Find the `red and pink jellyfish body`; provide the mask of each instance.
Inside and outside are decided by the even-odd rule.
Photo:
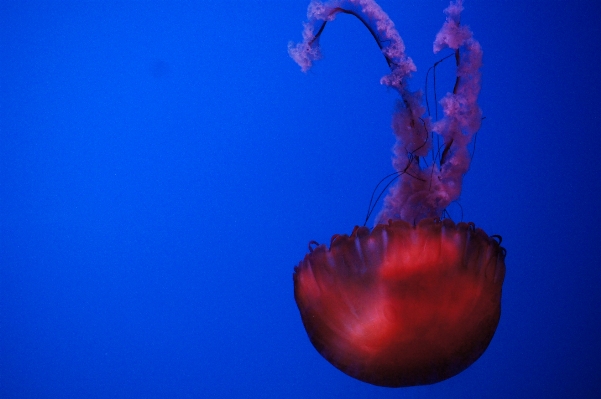
[[[453,50],[457,66],[455,88],[440,101],[445,116],[436,122],[425,116],[420,93],[410,91],[407,82],[415,67],[411,59],[406,56],[403,42],[390,19],[373,0],[344,0],[310,4],[302,43],[288,46],[290,54],[305,72],[320,57],[319,38],[327,24],[340,13],[354,15],[367,27],[381,49],[391,70],[380,82],[397,90],[401,97],[392,124],[396,139],[393,162],[398,177],[385,198],[374,228],[356,227],[351,235],[334,235],[329,248],[324,245],[313,247],[294,270],[294,294],[308,337],[319,353],[341,371],[357,379],[380,386],[399,387],[436,383],[456,375],[468,367],[484,353],[494,334],[500,318],[502,285],[505,273],[505,250],[498,241],[470,223],[455,223],[443,216],[446,208],[460,196],[463,176],[468,170],[471,158],[467,147],[480,127],[482,117],[477,102],[480,86],[481,49],[468,27],[460,25],[461,0],[453,1],[445,11],[447,17],[434,42],[434,53],[447,49]]]

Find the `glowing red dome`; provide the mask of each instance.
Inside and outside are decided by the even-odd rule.
[[[301,317],[311,342],[324,357],[343,372],[360,380],[381,386],[396,387],[435,383],[455,375],[469,366],[485,351],[493,336],[500,317],[501,292],[505,271],[505,252],[498,242],[470,224],[424,219],[415,227],[403,221],[392,221],[387,225],[379,224],[371,232],[365,227],[355,228],[351,236],[339,235],[332,238],[330,250],[324,244],[317,247],[295,268],[294,291]]]

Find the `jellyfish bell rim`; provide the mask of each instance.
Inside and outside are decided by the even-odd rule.
[[[500,318],[502,286],[505,274],[505,250],[499,242],[471,223],[455,223],[448,219],[425,219],[414,225],[398,220],[390,220],[373,228],[355,227],[350,235],[333,235],[330,246],[318,245],[294,268],[294,295],[307,333],[312,344],[325,359],[345,373],[362,381],[381,386],[396,387],[432,384],[454,376],[467,368],[483,354],[492,339]]]

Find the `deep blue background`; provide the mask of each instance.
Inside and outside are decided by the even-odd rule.
[[[319,356],[306,337],[292,295],[292,268],[304,255],[308,240],[327,241],[333,233],[348,233],[363,220],[372,186],[391,169],[391,116],[396,95],[378,83],[388,68],[369,34],[356,19],[343,15],[328,27],[321,42],[325,57],[305,76],[286,54],[287,40],[299,40],[307,4],[306,0],[210,2],[2,2],[0,6],[0,398],[185,398],[208,397],[339,398],[464,398],[601,397],[601,305],[599,241],[601,174],[599,163],[601,13],[595,1],[466,1],[462,22],[471,26],[484,51],[482,106],[485,118],[461,200],[464,216],[492,234],[502,234],[508,253],[501,322],[489,349],[472,367],[454,378],[432,386],[396,390],[374,387],[343,375]],[[431,54],[433,37],[443,23],[444,0],[401,1],[381,0],[381,4],[395,22],[419,70],[412,79],[416,89],[423,84],[426,69],[439,58]]]

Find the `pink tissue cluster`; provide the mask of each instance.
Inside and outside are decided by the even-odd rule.
[[[394,88],[400,93],[401,99],[393,116],[392,126],[397,140],[394,146],[393,164],[400,176],[384,199],[384,206],[376,220],[377,224],[400,219],[414,224],[423,218],[440,217],[449,204],[459,198],[464,174],[468,171],[471,158],[467,147],[480,127],[482,116],[477,100],[480,89],[480,69],[482,62],[482,50],[469,28],[460,24],[460,14],[463,9],[462,0],[453,1],[445,11],[446,20],[436,36],[433,47],[435,54],[447,48],[456,52],[457,66],[457,80],[453,93],[447,93],[440,102],[445,116],[436,122],[425,116],[425,110],[421,100],[421,92],[411,92],[405,83],[415,69],[411,59],[406,56],[404,43],[387,14],[372,0],[347,0],[322,3],[313,1],[309,7],[308,18],[303,34],[303,43],[289,45],[289,54],[306,72],[321,55],[315,29],[317,24],[332,21],[337,14],[353,7],[359,9],[373,31],[377,32],[379,43],[383,43],[381,52],[390,59],[391,73],[381,79],[381,83]],[[436,154],[429,163],[424,161],[429,153]],[[441,147],[432,148],[434,142],[442,142]],[[432,140],[435,135],[440,136],[441,140]]]
[[[308,21],[304,23],[303,41],[296,44],[290,42],[288,46],[289,54],[300,67],[303,72],[309,71],[313,62],[321,58],[319,43],[315,36],[316,24],[325,21],[330,22],[334,20],[337,14],[348,8],[357,9],[363,15],[378,34],[382,42],[387,42],[386,46],[382,48],[383,53],[395,62],[396,66],[388,76],[383,78],[382,83],[392,86],[398,84],[412,72],[416,70],[412,60],[405,55],[405,46],[392,21],[389,17],[374,0],[348,0],[342,1],[336,0],[325,3],[313,0],[308,7],[307,15]]]

